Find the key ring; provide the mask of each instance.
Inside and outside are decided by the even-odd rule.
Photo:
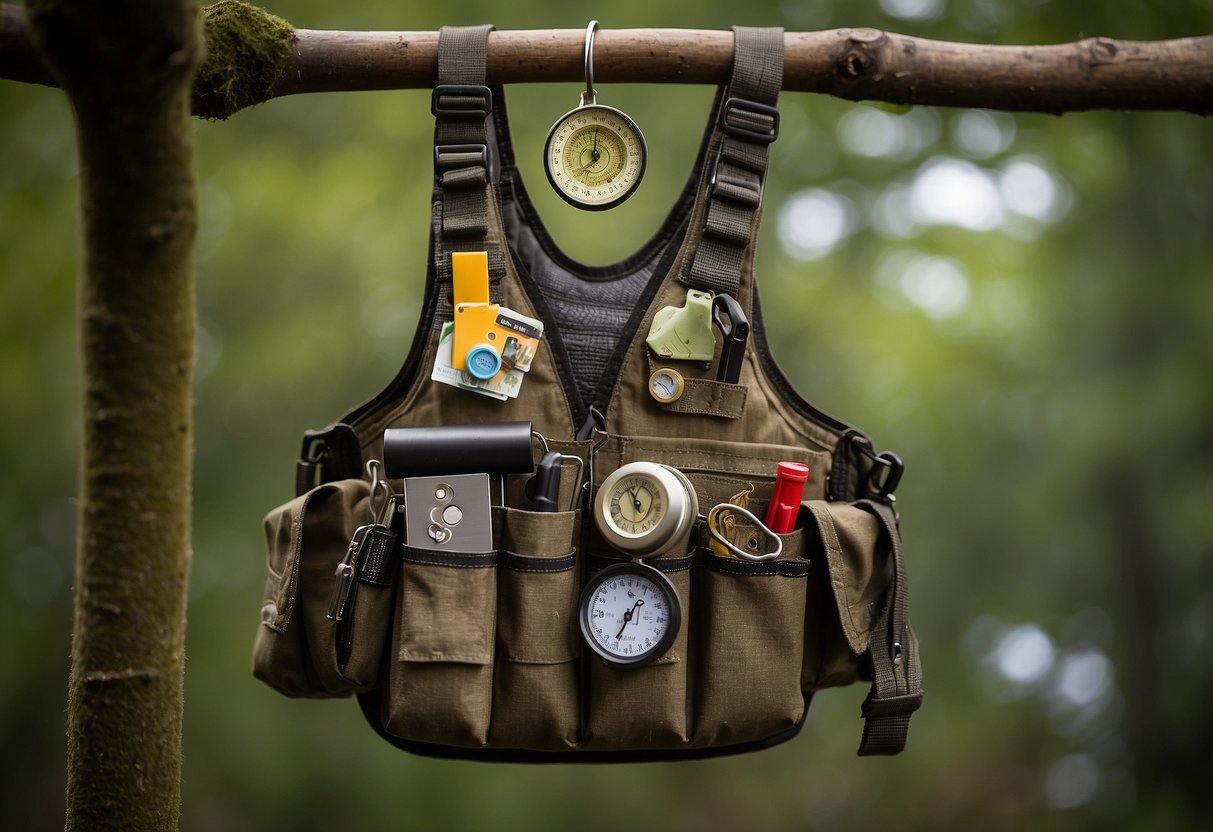
[[[581,106],[596,104],[596,94],[593,81],[593,45],[594,37],[599,25],[597,20],[590,20],[586,30],[584,50],[584,66],[586,82],[586,90],[581,96]]]

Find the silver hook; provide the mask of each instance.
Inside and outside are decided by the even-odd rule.
[[[548,442],[542,434],[533,430],[531,434],[532,441],[538,440],[542,447],[544,455],[550,451]]]
[[[369,502],[369,507],[372,517],[372,522],[380,523],[386,525],[390,515],[394,493],[390,483],[381,477],[382,463],[376,459],[370,459],[366,464],[366,469],[371,478],[371,490]]]
[[[584,51],[584,64],[586,80],[586,91],[581,94],[581,106],[596,104],[596,94],[593,81],[593,43],[595,34],[599,24],[597,20],[591,20],[588,25],[586,31]]]

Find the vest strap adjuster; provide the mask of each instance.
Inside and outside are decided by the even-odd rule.
[[[729,97],[725,102],[720,114],[720,127],[725,134],[739,139],[764,145],[768,145],[778,139],[780,116],[775,107],[736,97]]]
[[[487,118],[492,111],[492,92],[489,87],[481,85],[449,84],[440,84],[433,89],[431,101],[431,112],[436,117],[469,118]]]
[[[475,167],[488,168],[488,149],[486,144],[482,143],[472,144],[447,144],[434,146],[434,163],[436,171],[441,172],[453,169]]]

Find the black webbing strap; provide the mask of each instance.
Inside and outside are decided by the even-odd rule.
[[[735,43],[733,72],[719,116],[717,128],[722,134],[717,158],[708,191],[709,200],[701,241],[682,277],[683,282],[697,289],[736,296],[744,257],[754,237],[762,196],[770,144],[778,137],[779,117],[775,106],[782,83],[784,58],[783,28],[758,28],[734,26]]]
[[[490,271],[498,276],[505,270],[499,247],[489,245],[488,207],[491,155],[489,124],[493,108],[493,91],[485,85],[488,37],[493,25],[463,27],[441,27],[438,48],[438,84],[433,91],[431,109],[435,118],[434,161],[437,207],[434,223],[434,253],[441,287],[449,287],[451,277],[450,252],[489,250]],[[449,292],[442,291],[442,305],[449,308]]]
[[[890,544],[894,575],[872,627],[869,651],[874,682],[862,709],[865,723],[859,751],[860,756],[897,754],[904,749],[911,716],[922,704],[921,670],[917,640],[908,619],[908,603],[903,551],[895,513],[891,503],[874,500],[861,500],[855,506],[874,514],[880,521]]]

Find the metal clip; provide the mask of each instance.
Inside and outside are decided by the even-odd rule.
[[[368,524],[360,527],[356,530],[351,540],[344,557],[335,570],[335,577],[338,579],[328,613],[327,618],[334,621],[341,622],[350,598],[355,579],[357,558],[364,539],[373,526]]]
[[[584,106],[596,104],[596,92],[593,81],[593,47],[594,37],[599,25],[597,20],[590,20],[586,30],[584,50],[584,64],[586,83],[586,90],[581,94],[580,105]]]
[[[762,521],[746,508],[730,503],[720,503],[713,507],[707,515],[707,525],[713,543],[723,547],[732,555],[750,561],[764,561],[777,559],[782,552],[783,540],[765,525]],[[755,537],[745,549],[724,535],[726,528],[735,528],[736,518],[733,514],[740,515],[773,544],[770,551],[755,553],[759,546],[759,539]]]
[[[395,494],[389,482],[381,477],[381,472],[383,468],[382,462],[376,459],[371,459],[366,464],[366,470],[371,479],[371,491],[368,505],[373,523],[386,526],[390,525],[395,505]]]

